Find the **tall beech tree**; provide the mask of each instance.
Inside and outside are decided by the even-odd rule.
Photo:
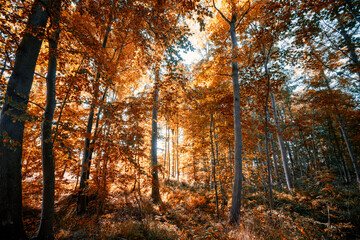
[[[160,72],[160,67],[157,65],[154,70],[154,83],[153,98],[152,121],[151,144],[151,163],[152,185],[152,189],[151,196],[153,200],[154,203],[160,203],[161,199],[159,187],[158,167],[157,154],[157,141],[158,129],[157,125],[158,119],[157,112],[158,114],[158,96],[159,92]]]
[[[242,150],[243,146],[242,143],[241,120],[240,94],[239,79],[239,75],[237,59],[237,44],[236,29],[250,9],[250,1],[243,4],[240,8],[241,14],[238,13],[239,8],[234,0],[229,3],[231,8],[230,11],[231,16],[229,20],[217,7],[214,0],[213,1],[213,6],[222,17],[229,25],[232,50],[232,72],[233,94],[233,99],[234,103],[233,108],[235,140],[234,146],[235,150],[234,157],[234,170],[234,178],[232,199],[232,203],[230,213],[230,223],[234,224],[238,224],[240,212],[241,205],[242,183],[243,176],[242,175]]]
[[[19,239],[26,238],[23,228],[22,215],[21,162],[24,125],[27,118],[26,113],[30,90],[32,85],[35,68],[41,46],[48,17],[47,7],[52,5],[52,1],[36,1],[33,4],[22,40],[16,52],[16,56],[13,70],[9,79],[5,96],[5,102],[3,106],[0,118],[0,131],[1,135],[0,148],[0,192],[2,192],[0,199],[0,219],[1,223],[0,230],[0,238],[5,239]]]
[[[48,10],[50,14],[50,19],[52,28],[50,30],[52,35],[48,36],[49,48],[49,56],[48,71],[46,81],[47,88],[46,95],[46,103],[43,122],[42,120],[42,137],[41,135],[43,178],[43,196],[41,217],[40,226],[36,238],[39,239],[54,239],[53,229],[55,216],[54,208],[55,198],[55,163],[53,149],[52,128],[54,115],[56,104],[56,79],[58,44],[60,32],[60,28],[59,24],[60,20],[61,8],[62,0],[54,0],[49,7]]]

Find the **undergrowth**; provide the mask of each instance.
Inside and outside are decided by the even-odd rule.
[[[356,239],[360,237],[360,208],[358,204],[360,200],[358,189],[351,185],[345,186],[336,184],[332,178],[311,180],[298,179],[293,194],[282,190],[278,185],[273,188],[274,195],[275,209],[270,211],[268,202],[267,191],[263,188],[257,188],[244,184],[243,199],[243,205],[239,226],[231,226],[227,223],[229,206],[220,207],[219,219],[217,216],[213,190],[209,190],[199,185],[195,186],[174,181],[167,181],[162,184],[162,204],[154,205],[146,194],[140,196],[135,193],[125,196],[120,192],[109,195],[102,212],[97,211],[97,197],[93,197],[90,203],[88,213],[82,216],[76,216],[76,195],[70,195],[57,203],[56,224],[56,239],[156,239],[160,240],[173,239]],[[40,210],[25,207],[25,225],[39,217]]]

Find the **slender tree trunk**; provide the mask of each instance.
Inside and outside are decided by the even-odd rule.
[[[295,155],[294,153],[295,159],[295,165],[298,165],[299,167],[300,173],[300,177],[304,176],[303,175],[302,163],[301,163],[299,155],[299,144],[297,138],[296,133],[294,133],[294,137],[295,151]]]
[[[341,132],[348,150],[348,152],[354,168],[357,182],[360,188],[360,172],[358,164],[353,152],[351,143],[350,142],[348,138],[346,129],[341,116],[337,107],[335,103],[333,103],[335,109],[338,114],[337,115],[340,126]],[[332,92],[332,90],[329,84],[330,83],[327,83],[327,87],[330,92]],[[360,74],[358,71],[359,77],[359,81],[360,79]],[[355,55],[357,61],[357,56],[355,53]],[[359,64],[358,60],[357,63],[358,64]]]
[[[40,1],[35,1],[24,32],[25,33],[16,53],[14,68],[9,80],[5,97],[5,102],[1,113],[0,122],[0,193],[0,239],[26,239],[26,235],[23,228],[22,217],[22,203],[21,170],[22,148],[24,128],[26,118],[26,112],[31,86],[32,86],[36,63],[40,50],[48,16]],[[43,3],[48,5],[48,1],[44,0]]]
[[[256,157],[257,162],[257,166],[260,170],[259,179],[261,179],[262,184],[264,185],[264,189],[265,189],[267,188],[266,184],[266,179],[265,179],[263,180],[262,176],[264,176],[266,178],[267,174],[266,175],[267,170],[263,170],[265,169],[264,166],[262,159],[262,157],[264,154],[261,144],[262,141],[258,141],[257,143],[258,145],[259,157]],[[266,158],[266,153],[265,156]],[[265,160],[266,162],[266,159]]]
[[[292,150],[290,144],[287,142],[285,142],[285,144],[287,151],[289,155],[289,158],[291,166],[290,170],[291,172],[293,181],[296,180],[296,176],[295,165],[292,153]]]
[[[354,6],[352,0],[345,0],[345,2],[348,6],[348,8],[351,14],[355,20],[359,23],[360,23],[360,20],[359,13],[358,13],[354,10]]]
[[[216,177],[216,157],[214,147],[214,132],[215,126],[214,122],[213,113],[211,113],[210,133],[211,150],[212,154],[212,173],[213,181],[215,192],[215,197],[216,207],[217,217],[219,221],[219,208],[218,193]]]
[[[177,176],[177,181],[179,181],[180,174],[179,169],[179,124],[177,121],[176,137],[176,162],[177,170],[176,168]]]
[[[60,109],[58,118],[56,122],[54,134],[53,141],[55,143],[59,132],[58,130],[59,128],[62,115],[64,109],[68,99],[70,95],[70,94],[73,84],[77,78],[74,77],[70,83],[68,87],[68,89],[66,93],[61,106]],[[76,72],[80,72],[79,71],[83,62],[84,58],[83,58],[80,63],[76,71]]]
[[[293,186],[292,178],[291,177],[290,170],[288,164],[288,160],[285,146],[284,142],[282,138],[282,134],[278,118],[276,108],[275,98],[273,93],[271,93],[272,104],[273,106],[274,116],[277,128],[277,136],[280,148],[281,155],[284,171],[287,186],[290,192],[292,192]]]
[[[360,83],[360,72],[357,70],[355,69],[359,69],[360,65],[358,57],[356,51],[356,46],[353,41],[351,37],[347,32],[343,26],[340,26],[340,34],[342,35],[345,44],[348,49],[348,56],[353,64],[354,65],[353,68],[350,68],[350,71],[358,75],[358,83]],[[340,20],[339,22],[341,22]]]
[[[152,117],[152,125],[151,146],[151,163],[152,185],[152,190],[151,195],[153,202],[157,204],[161,202],[161,198],[159,188],[158,170],[157,157],[157,127],[158,99],[158,86],[160,79],[160,71],[159,67],[156,67],[155,72],[154,96],[153,102]]]
[[[270,90],[270,75],[268,69],[268,63],[270,56],[272,46],[273,42],[273,38],[268,51],[266,54],[266,58],[264,64],[265,71],[267,79],[266,93],[265,106],[264,104],[265,120],[265,148],[266,156],[268,184],[270,208],[270,211],[273,210],[274,203],[273,202],[272,184],[271,173],[271,164],[269,154],[269,149],[268,128],[268,105]],[[265,46],[264,44],[263,48],[264,56],[265,54]]]
[[[165,128],[165,145],[164,149],[165,147],[164,160],[164,172],[166,172],[166,168],[167,156],[167,133],[168,135],[167,128],[167,121],[166,119]],[[163,174],[163,178],[164,180],[165,173]]]
[[[343,144],[343,142],[341,142],[339,146],[341,155],[341,158],[343,162],[344,168],[348,177],[349,183],[352,182],[352,177],[350,173],[350,170],[348,165],[348,161],[346,159],[345,154],[345,150]]]
[[[303,143],[303,147],[304,146],[308,156],[308,160],[309,164],[309,166],[312,158],[312,155],[310,149],[310,147],[308,145],[302,129],[301,128],[297,129],[299,130],[299,133]]]
[[[348,150],[349,155],[353,165],[355,172],[357,182],[360,188],[360,172],[358,164],[356,159],[355,158],[354,154],[352,150],[352,147],[348,139],[347,132],[342,120],[339,115],[339,119],[340,127],[344,140]]]
[[[86,135],[84,145],[84,152],[82,161],[80,180],[79,192],[77,210],[77,214],[81,214],[85,213],[88,202],[88,197],[85,189],[87,188],[90,171],[90,166],[91,164],[89,154],[90,156],[90,137],[92,130],[95,107],[95,104],[93,103],[92,102],[91,106],[87,124]],[[93,102],[95,102],[95,95],[94,98]]]
[[[168,122],[168,126],[167,130],[168,134],[167,141],[168,146],[167,148],[168,152],[167,156],[168,155],[168,179],[170,179],[171,171],[171,162],[170,147],[170,127]]]
[[[230,30],[230,34],[232,49],[232,72],[233,94],[233,105],[234,127],[234,135],[235,139],[234,148],[234,178],[232,198],[232,204],[231,204],[229,220],[230,224],[239,224],[240,212],[241,207],[242,189],[242,182],[243,178],[242,169],[242,142],[241,119],[240,97],[239,80],[239,75],[237,59],[237,48],[236,29],[250,9],[251,4],[248,0],[249,7],[242,14],[238,22],[238,16],[236,7],[233,4],[231,11],[232,12],[231,21],[228,20],[225,16],[215,5],[215,1],[213,0],[213,6],[219,13],[225,21],[229,24]]]
[[[88,185],[87,181],[88,181],[90,173],[91,159],[91,147],[90,145],[91,141],[92,125],[93,127],[94,116],[98,94],[99,89],[98,82],[100,78],[100,69],[98,69],[95,79],[94,94],[90,109],[90,113],[88,119],[85,139],[84,144],[84,151],[83,158],[81,164],[81,170],[80,183],[78,200],[77,213],[81,214],[85,213],[88,202],[88,197],[86,192],[84,192]],[[102,48],[105,49],[111,28],[109,24],[105,32]]]
[[[242,140],[241,123],[240,96],[239,81],[238,64],[236,59],[237,53],[236,54],[237,49],[236,28],[235,30],[237,20],[236,19],[236,15],[233,15],[230,24],[230,31],[232,46],[232,71],[233,93],[233,100],[234,102],[233,106],[235,139],[235,153],[234,162],[235,166],[234,171],[234,176],[233,191],[231,208],[230,213],[230,223],[234,223],[238,224],[239,220],[241,204],[242,192]]]
[[[41,217],[40,226],[36,238],[49,240],[54,238],[53,228],[54,222],[54,209],[55,187],[55,164],[53,151],[52,132],[53,119],[56,105],[56,81],[57,59],[57,50],[60,31],[59,26],[59,21],[61,5],[61,0],[57,0],[52,7],[53,13],[51,17],[51,21],[54,28],[54,31],[52,35],[49,39],[49,55],[48,72],[46,80],[47,84],[46,103],[44,117],[42,124],[42,136],[41,138],[42,154],[43,182],[43,196]]]
[[[97,139],[99,132],[101,132],[102,128],[106,123],[106,119],[105,122],[99,129],[99,125],[101,117],[101,112],[103,111],[103,107],[101,106],[100,106],[96,115],[96,119],[94,131],[94,135],[92,140],[89,146],[90,150],[89,149],[89,153],[88,157],[90,162],[92,158],[92,156],[94,151],[95,143]],[[107,94],[108,90],[108,86],[106,86],[106,87],[103,94],[101,101],[103,104],[106,99]],[[89,173],[87,177],[89,178]],[[90,168],[90,163],[89,166]]]
[[[7,63],[7,55],[6,57],[7,53],[7,45],[5,45],[4,54],[4,59],[3,68],[1,69],[0,78],[0,79],[2,78],[4,73],[6,69]]]
[[[346,183],[350,183],[351,180],[347,170],[346,162],[344,161],[343,154],[342,154],[339,141],[336,135],[335,128],[334,130],[333,124],[330,118],[328,118],[328,121],[329,131],[333,137],[334,144],[333,142],[332,147],[333,145],[335,149],[334,150],[336,158],[340,162],[339,164],[341,167],[340,171],[341,170],[343,171],[344,181]]]
[[[172,137],[171,139],[172,143],[172,175],[171,175],[174,179],[175,177],[175,153],[176,149],[174,148],[176,148],[175,143],[175,129],[171,129]]]
[[[275,171],[277,178],[278,183],[281,184],[281,178],[279,174],[278,166],[277,161],[277,156],[275,148],[275,145],[273,141],[273,136],[270,132],[270,138],[273,154],[273,159],[274,163]]]
[[[318,159],[316,145],[315,129],[314,118],[314,110],[313,108],[312,124],[312,134],[311,138],[313,153],[314,163],[314,167],[315,171],[318,171]]]

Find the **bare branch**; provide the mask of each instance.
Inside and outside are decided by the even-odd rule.
[[[34,74],[42,78],[46,79],[46,77],[36,72]]]
[[[221,11],[217,8],[215,4],[215,0],[213,0],[213,6],[222,17],[224,20],[230,24],[230,22]]]
[[[341,78],[344,77],[334,69],[329,66],[326,64],[324,62],[320,57],[320,56],[317,55],[312,45],[310,45],[311,50],[310,53],[315,57],[317,61],[323,65],[324,67],[332,72],[333,72]],[[343,74],[350,79],[354,80],[358,80],[352,77],[347,74]]]
[[[38,104],[34,102],[29,100],[28,102],[31,104],[32,104],[40,108],[45,111],[45,108]]]
[[[249,4],[247,9],[242,15],[242,16],[237,24],[236,23],[235,29],[239,26],[245,16],[249,11],[251,6],[251,4],[250,0],[248,1],[248,5]]]

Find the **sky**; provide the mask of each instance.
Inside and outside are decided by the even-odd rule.
[[[193,51],[189,51],[186,53],[185,54],[182,50],[180,54],[183,59],[184,59],[184,63],[187,65],[190,65],[195,63],[201,60],[201,56],[202,57],[200,53],[197,50]]]

